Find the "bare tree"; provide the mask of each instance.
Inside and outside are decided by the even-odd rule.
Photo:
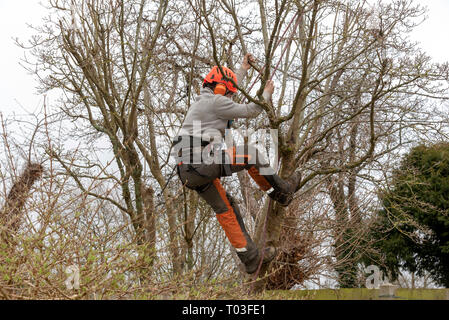
[[[61,102],[61,109],[65,115],[89,126],[88,130],[76,128],[76,136],[93,138],[98,137],[105,137],[109,142],[119,176],[107,172],[101,163],[87,163],[84,168],[98,166],[103,173],[103,177],[120,184],[122,192],[122,201],[90,192],[89,195],[108,201],[130,217],[136,234],[137,242],[141,244],[149,242],[155,245],[155,226],[152,187],[144,182],[142,174],[143,168],[142,161],[146,161],[160,185],[165,184],[158,161],[157,153],[150,153],[158,147],[144,148],[139,140],[137,114],[145,103],[143,97],[152,68],[158,39],[167,10],[168,1],[111,2],[107,1],[49,1],[48,6],[52,14],[45,25],[37,30],[43,38],[35,39],[30,42],[36,61],[28,61],[38,76],[42,76],[41,83],[42,90],[46,91],[56,88],[63,90],[65,97]],[[50,149],[52,157],[58,160],[67,172],[76,182],[81,190],[87,192],[82,180],[98,178],[94,176],[83,176],[69,169],[66,161],[56,149]],[[173,267],[175,272],[179,272],[179,255],[177,241],[172,231],[172,242]],[[165,192],[167,214],[172,229],[176,228],[171,218],[175,215],[169,194]],[[154,128],[149,127],[151,137],[155,136]],[[52,20],[55,16],[60,18],[56,21]]]

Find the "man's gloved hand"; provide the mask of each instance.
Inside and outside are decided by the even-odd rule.
[[[246,53],[243,59],[242,66],[245,70],[249,70],[251,67],[250,62],[253,63],[255,63],[255,60],[254,56],[250,53]]]
[[[264,90],[265,91],[271,96],[274,92],[274,81],[270,80],[269,79],[266,83]]]

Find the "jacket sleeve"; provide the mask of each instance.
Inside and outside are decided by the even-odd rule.
[[[215,104],[217,116],[222,119],[228,120],[240,118],[255,118],[263,111],[262,107],[261,107],[254,103],[242,104],[236,103],[232,100],[224,96],[216,96]],[[265,91],[263,97],[268,101],[270,97]]]

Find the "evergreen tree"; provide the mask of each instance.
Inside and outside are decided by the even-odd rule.
[[[378,228],[372,233],[376,240],[376,246],[383,258],[385,267],[392,277],[392,280],[396,279],[400,268],[422,275],[426,270],[438,284],[449,287],[449,143],[428,146],[419,146],[411,150],[403,159],[399,169],[394,172],[391,188],[381,196],[383,208],[379,213]]]

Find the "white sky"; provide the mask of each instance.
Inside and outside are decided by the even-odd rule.
[[[29,111],[34,110],[43,103],[43,98],[35,94],[36,92],[36,80],[23,69],[19,64],[20,59],[24,56],[24,50],[16,46],[13,39],[17,37],[23,40],[28,39],[32,33],[26,24],[39,25],[46,11],[37,0],[0,0],[0,42],[1,46],[0,55],[0,71],[2,75],[0,78],[0,111],[5,117],[13,112],[20,114],[24,113],[20,106],[21,105]]]
[[[0,0],[0,37],[1,49],[0,70],[2,74],[0,78],[0,111],[5,117],[14,112],[20,114],[24,113],[22,106],[29,111],[34,110],[42,105],[43,97],[36,94],[36,80],[19,65],[19,60],[24,54],[24,50],[15,45],[13,38],[17,37],[22,40],[28,39],[32,33],[26,24],[39,25],[46,12],[42,7],[39,0]],[[416,2],[429,7],[428,19],[414,31],[413,38],[421,42],[422,48],[438,62],[449,61],[449,36],[447,32],[449,28],[449,0],[415,0]]]

